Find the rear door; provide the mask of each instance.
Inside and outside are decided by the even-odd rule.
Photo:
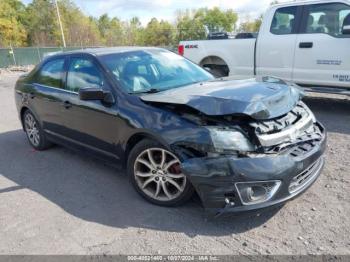
[[[275,76],[287,80],[292,80],[292,74],[294,61],[295,43],[296,43],[298,27],[300,23],[301,12],[301,8],[297,6],[288,6],[286,7],[277,7],[272,9],[266,15],[257,40],[257,58],[256,62],[257,66],[256,71],[257,75],[264,75]]]
[[[293,76],[293,81],[297,83],[306,85],[329,86],[335,86],[350,87],[350,35],[343,34],[342,30],[345,22],[350,20],[350,5],[335,2],[331,3],[307,5],[304,8],[301,32],[297,38],[295,56],[295,62]]]
[[[61,114],[63,109],[62,106],[62,96],[64,92],[63,88],[65,71],[65,57],[59,57],[48,60],[44,63],[34,76],[31,84],[32,88],[29,95],[30,97],[31,108],[40,120],[43,128],[47,132],[51,132],[58,133],[62,128],[62,119]]]

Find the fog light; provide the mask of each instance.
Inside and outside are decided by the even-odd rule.
[[[240,198],[243,205],[250,205],[262,203],[267,201],[271,199],[275,194],[279,188],[281,184],[281,181],[268,181],[246,182],[240,182],[235,184],[238,193]]]

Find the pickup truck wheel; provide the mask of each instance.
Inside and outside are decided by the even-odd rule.
[[[204,67],[209,68],[210,73],[214,75],[214,76],[218,78],[225,77],[229,75],[229,69],[227,65],[204,65]]]
[[[218,68],[214,68],[209,71],[216,77],[223,77],[227,76],[223,70]]]
[[[128,173],[132,183],[139,194],[150,202],[162,206],[177,206],[186,202],[193,194],[194,190],[188,179],[182,172],[180,168],[180,161],[177,156],[155,141],[149,140],[142,140],[131,151],[128,161]]]

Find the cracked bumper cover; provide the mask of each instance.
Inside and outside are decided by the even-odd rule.
[[[292,199],[306,191],[320,175],[324,165],[323,155],[326,148],[326,133],[324,130],[322,140],[309,152],[301,156],[296,157],[287,153],[276,155],[267,155],[260,157],[245,157],[239,158],[232,156],[223,156],[212,158],[209,157],[188,159],[182,163],[182,170],[191,181],[202,201],[204,208],[210,213],[218,215],[224,213],[233,213],[256,210],[265,208],[280,204]],[[280,180],[282,183],[275,195],[269,200],[259,204],[247,205],[243,205],[240,199],[235,186],[236,182],[265,181],[270,180]],[[317,168],[313,168],[313,173],[307,183],[297,191],[290,193],[289,188],[293,178],[307,169],[315,163],[318,163]],[[224,202],[228,195],[235,205],[230,205]]]

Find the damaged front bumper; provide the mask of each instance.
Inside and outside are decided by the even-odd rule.
[[[289,151],[279,154],[267,154],[256,157],[239,157],[226,155],[217,157],[194,158],[186,160],[182,164],[182,170],[191,181],[202,201],[204,207],[210,214],[219,215],[225,213],[233,213],[256,210],[276,205],[281,204],[299,195],[308,189],[319,176],[324,165],[324,159],[323,154],[326,147],[326,133],[323,127],[318,123],[322,130],[322,139],[309,150],[296,156],[293,149]],[[266,182],[273,181],[278,181],[279,187],[268,200],[255,204],[250,204],[244,203],[237,187],[237,183],[259,182],[260,181]]]

